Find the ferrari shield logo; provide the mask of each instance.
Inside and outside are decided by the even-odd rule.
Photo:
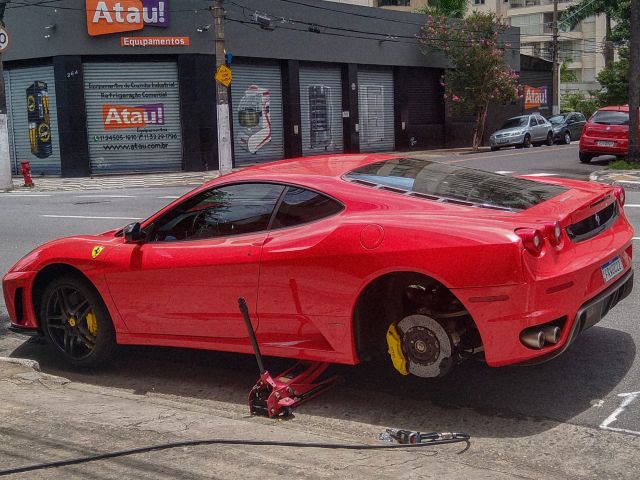
[[[104,247],[102,246],[95,246],[92,250],[92,258],[96,259],[95,258],[104,250]]]

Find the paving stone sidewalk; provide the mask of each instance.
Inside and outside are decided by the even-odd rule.
[[[633,190],[640,191],[640,170],[601,170],[590,173],[590,180],[613,185],[619,185],[628,190]]]

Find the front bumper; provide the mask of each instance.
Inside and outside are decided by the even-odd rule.
[[[8,272],[3,279],[2,284],[5,302],[11,324],[15,331],[27,332],[30,331],[37,331],[38,324],[33,306],[32,295],[33,285],[37,272],[28,271],[28,272]]]
[[[490,137],[490,146],[495,147],[506,147],[510,146],[519,145],[524,142],[524,134],[520,135],[502,138]]]

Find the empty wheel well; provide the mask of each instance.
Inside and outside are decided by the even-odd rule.
[[[47,285],[55,278],[65,275],[71,275],[80,278],[93,286],[92,282],[79,270],[76,268],[66,264],[51,264],[40,271],[35,278],[32,294],[32,300],[34,311],[39,322],[40,305],[42,294]]]
[[[412,272],[394,272],[375,279],[363,290],[356,303],[354,314],[354,330],[357,355],[362,362],[387,355],[386,332],[390,324],[399,321],[406,316],[418,313],[428,315],[442,323],[446,330],[460,339],[461,350],[479,348],[482,344],[476,325],[464,306],[446,286],[429,276]]]

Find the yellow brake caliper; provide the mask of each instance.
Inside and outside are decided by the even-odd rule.
[[[388,352],[391,358],[394,368],[403,375],[408,375],[409,373],[407,369],[406,359],[402,350],[400,335],[398,333],[395,324],[391,324],[387,332],[386,336],[388,347]]]
[[[91,310],[86,316],[86,321],[89,332],[95,337],[97,335],[98,329],[97,320],[94,313]]]

